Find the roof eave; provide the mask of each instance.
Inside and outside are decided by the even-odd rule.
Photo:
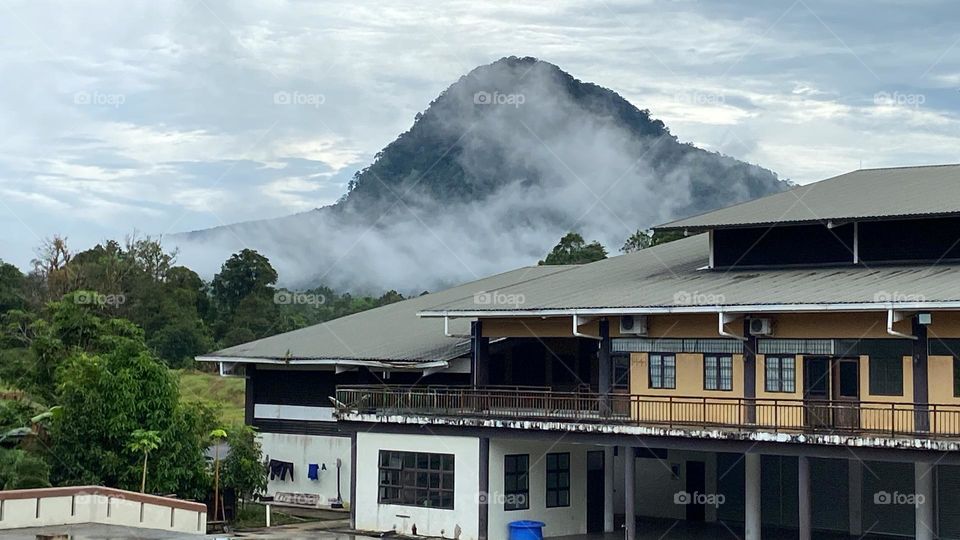
[[[727,313],[826,312],[850,312],[895,310],[900,311],[945,310],[960,310],[960,300],[952,301],[918,302],[853,302],[797,304],[753,304],[698,306],[662,306],[553,308],[514,310],[429,310],[418,312],[419,317],[449,317],[454,318],[477,317],[535,317],[632,315]]]

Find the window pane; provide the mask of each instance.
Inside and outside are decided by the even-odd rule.
[[[732,390],[732,357],[721,357],[720,362],[720,367],[719,388],[722,390]]]
[[[771,392],[775,392],[780,391],[780,381],[779,383],[780,368],[779,359],[774,357],[765,357],[766,375],[766,379],[765,390]]]
[[[663,388],[675,388],[676,384],[675,379],[675,356],[664,356],[663,357]]]
[[[717,358],[712,356],[706,356],[704,359],[704,388],[708,390],[716,390],[718,385],[717,377],[718,375],[717,362]]]
[[[787,357],[781,359],[781,387],[784,392],[793,392],[795,389],[795,357]]]
[[[662,373],[661,355],[650,355],[650,386],[653,388],[663,388]]]

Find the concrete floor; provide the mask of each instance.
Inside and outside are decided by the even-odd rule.
[[[77,525],[22,528],[15,529],[0,530],[0,540],[35,540],[37,535],[69,534],[72,540],[127,540],[131,539],[146,540],[160,540],[183,539],[202,540],[206,536],[170,532],[161,530],[96,524],[79,524]]]
[[[672,520],[645,519],[637,521],[637,540],[742,540],[744,536],[743,524],[739,523],[696,523]],[[554,537],[549,540],[623,540],[625,532],[621,529],[615,533],[581,535]],[[890,537],[871,535],[853,537],[843,534],[814,531],[813,540],[879,540]],[[762,534],[763,540],[795,540],[798,536],[797,531],[788,529],[773,529],[765,528]]]

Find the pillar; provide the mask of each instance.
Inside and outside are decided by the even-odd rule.
[[[750,318],[744,318],[743,335],[747,338],[743,343],[743,352],[744,370],[743,374],[745,406],[744,422],[748,424],[752,424],[756,422],[756,375],[757,369],[756,362],[756,358],[758,347],[758,338],[749,332]]]
[[[798,459],[798,501],[799,515],[798,519],[799,535],[799,540],[811,540],[811,519],[812,515],[811,510],[810,465],[809,457],[801,456]]]
[[[599,321],[599,334],[601,338],[599,343],[598,358],[598,388],[600,399],[600,414],[607,417],[611,411],[611,403],[610,396],[612,389],[612,378],[611,342],[609,332],[609,322],[606,318]]]
[[[863,507],[862,502],[863,463],[858,459],[854,460],[848,460],[848,485],[849,517],[849,532],[851,536],[859,537],[863,534],[862,523],[862,511]]]
[[[351,464],[350,487],[350,523],[351,529],[356,529],[357,523],[357,517],[356,513],[357,503],[357,498],[358,444],[357,446],[358,438],[356,431],[350,434],[351,448]]]
[[[936,536],[936,523],[934,519],[934,509],[935,499],[934,484],[935,466],[930,463],[916,462],[915,467],[915,509],[916,513],[915,526],[915,539],[920,540],[933,540]]]
[[[489,537],[489,470],[490,448],[490,441],[489,437],[480,437],[479,442],[478,485],[481,496],[479,499],[478,532],[478,536],[480,540],[487,540]]]
[[[913,390],[914,396],[913,401],[917,405],[914,409],[914,422],[915,430],[919,432],[930,431],[930,420],[928,402],[928,358],[929,354],[927,326],[919,323],[919,318],[915,315],[912,319],[912,331],[914,336],[912,356],[913,362]]]
[[[745,540],[761,540],[761,455],[748,453],[744,455],[745,461]]]
[[[604,532],[614,532],[614,470],[615,464],[614,459],[614,448],[609,446],[604,448]]]
[[[621,448],[624,459],[624,490],[625,512],[625,540],[636,540],[636,520],[635,497],[635,468],[636,458],[633,446]]]
[[[483,336],[482,325],[482,321],[478,320],[471,323],[471,382],[474,387],[483,387],[489,385],[489,338]]]
[[[245,408],[245,416],[244,420],[246,425],[251,426],[254,424],[255,416],[255,389],[256,364],[250,363],[245,365]]]

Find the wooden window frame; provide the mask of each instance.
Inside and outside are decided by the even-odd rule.
[[[677,378],[676,357],[676,353],[648,353],[648,388],[653,389],[676,389]],[[673,366],[673,382],[672,386],[667,386],[665,374],[666,373],[664,358],[671,358]],[[654,356],[660,357],[659,371],[660,385],[654,386],[654,364],[653,360]]]
[[[567,507],[571,506],[570,487],[571,455],[569,452],[560,452],[558,453],[548,453],[545,458],[546,466],[546,508],[554,508]],[[551,488],[550,486],[552,474],[556,479],[556,486]],[[560,503],[562,494],[566,494],[566,504]],[[561,466],[561,457],[566,457],[566,467]],[[551,494],[554,494],[556,503],[551,505]],[[555,459],[555,466],[551,468],[551,458]],[[560,481],[565,478],[565,485]]]
[[[733,388],[733,358],[732,354],[714,353],[702,354],[703,364],[703,389],[706,391],[715,391],[732,392]],[[707,385],[707,377],[708,371],[707,362],[708,358],[716,359],[715,374],[716,388],[709,388]],[[723,388],[721,373],[722,369],[721,361],[728,358],[730,369],[729,387]]]
[[[530,468],[530,459],[529,454],[509,454],[504,456],[504,511],[510,511],[529,510],[530,504],[529,490],[530,486],[529,472]],[[526,486],[522,489],[517,488],[512,490],[507,490],[507,479],[512,476],[516,477],[515,485],[519,485],[521,478]],[[508,460],[515,460],[514,468],[514,472],[508,472],[507,464]],[[521,458],[525,458],[525,467],[522,473],[518,470]]]
[[[446,510],[455,510],[455,454],[403,451],[380,449],[378,456],[378,504],[385,504]],[[425,462],[426,467],[420,466]]]
[[[764,356],[764,391],[770,393],[795,393],[797,386],[797,359],[796,355],[771,354]],[[776,368],[773,370],[777,372],[776,388],[771,387],[771,380],[769,376],[771,371],[770,367],[772,359],[776,361]],[[792,384],[792,389],[786,389],[784,383],[785,380],[784,373],[793,373],[790,381]],[[788,359],[793,361],[790,369],[785,369],[784,361]]]

